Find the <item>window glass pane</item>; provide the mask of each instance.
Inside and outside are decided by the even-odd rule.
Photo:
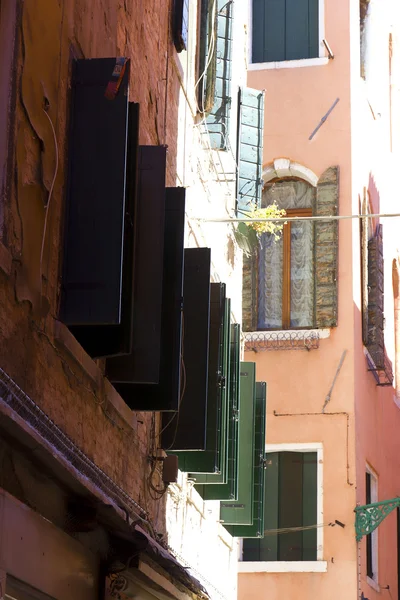
[[[283,246],[282,239],[275,241],[273,236],[269,234],[263,234],[261,237],[261,248],[259,266],[259,292],[258,315],[258,329],[280,329],[282,326],[282,300]]]
[[[291,227],[291,287],[290,310],[290,323],[291,327],[311,327],[313,323],[314,290],[313,273],[313,226],[311,222],[292,222]]]

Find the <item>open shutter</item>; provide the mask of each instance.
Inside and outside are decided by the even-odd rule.
[[[237,161],[238,165],[237,186],[237,212],[244,212],[249,211],[261,206],[262,182],[263,138],[264,114],[264,92],[248,88],[240,88],[239,93]]]
[[[206,424],[208,389],[210,309],[210,288],[211,252],[209,248],[191,248],[185,250],[183,297],[183,313],[184,325],[182,350],[186,376],[186,384],[178,415],[171,421],[170,415],[164,415],[163,422],[162,447],[171,450],[204,450],[206,446]]]
[[[220,503],[220,518],[223,523],[229,525],[251,525],[253,521],[254,473],[254,453],[255,431],[255,407],[256,403],[255,392],[255,363],[247,362],[241,362],[240,369],[240,411],[239,434],[238,498],[234,500]]]
[[[318,221],[314,223],[315,248],[314,253],[315,277],[315,325],[320,328],[337,326],[338,314],[338,222],[334,220]],[[314,212],[315,216],[333,216],[338,215],[339,187],[339,167],[331,167],[325,171],[319,180],[317,185],[316,204]]]
[[[161,333],[158,343],[159,349],[154,346],[155,363],[159,364],[158,383],[141,383],[143,376],[137,368],[136,354],[116,359],[108,359],[106,363],[106,374],[129,407],[135,410],[144,410],[177,411],[179,407],[180,391],[181,361],[182,309],[184,244],[185,202],[185,188],[166,188],[165,211],[165,226],[163,236],[163,271],[156,279],[162,283]],[[145,373],[149,373],[149,367],[141,365]],[[152,371],[154,366],[150,355]],[[144,322],[150,322],[143,316]]]
[[[383,248],[382,225],[378,225],[375,234],[368,242],[368,328],[367,347],[377,369],[383,369],[385,365],[384,328],[384,271]]]
[[[226,528],[233,537],[248,538],[264,538],[264,503],[265,481],[265,462],[264,464],[265,448],[266,416],[266,382],[256,382],[256,410],[255,421],[254,466],[253,497],[253,519],[251,525],[240,525],[226,526]]]
[[[162,146],[139,146],[138,197],[136,215],[136,235],[134,265],[134,309],[131,336],[131,349],[129,355],[108,359],[107,364],[107,375],[113,383],[141,383],[155,383],[159,382],[163,280],[163,263],[165,214],[165,186],[166,148]]]
[[[174,0],[174,42],[177,52],[187,49],[188,45],[189,14],[189,0]]]
[[[214,98],[213,103],[206,120],[208,132],[210,137],[211,147],[215,149],[226,149],[227,145],[227,137],[229,133],[229,120],[231,104],[231,64],[232,42],[233,2],[225,0],[216,0],[217,4],[216,30],[216,51]]]
[[[111,100],[105,97],[105,93],[116,69],[116,59],[76,60],[73,67],[72,87],[71,126],[69,146],[69,163],[66,208],[65,243],[60,318],[67,325],[100,325],[119,324],[121,320],[121,299],[127,153],[129,62],[125,64],[118,90]]]

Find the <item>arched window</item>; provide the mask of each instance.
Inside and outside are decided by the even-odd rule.
[[[312,221],[295,221],[285,223],[281,237],[277,242],[271,234],[262,234],[259,256],[259,272],[257,329],[288,329],[313,327],[314,323],[314,229]],[[296,179],[286,179],[267,183],[263,189],[262,203],[263,207],[276,203],[280,209],[285,209],[287,216],[298,216],[303,217],[312,215],[316,196],[316,188],[304,181]]]
[[[267,330],[321,328],[337,326],[337,289],[338,221],[330,218],[326,220],[310,221],[288,221],[284,227],[282,238],[277,242],[270,234],[262,234],[257,252],[248,257],[244,257],[243,276],[243,330],[248,332]],[[263,175],[265,183],[263,191],[262,206],[267,206],[275,202],[279,208],[284,208],[288,216],[334,216],[338,214],[339,184],[338,167],[330,167],[319,178],[308,169],[287,159],[276,159],[273,164],[265,168]]]

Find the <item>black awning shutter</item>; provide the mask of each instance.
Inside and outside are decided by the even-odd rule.
[[[185,251],[183,314],[183,361],[185,366],[186,384],[179,413],[179,422],[173,420],[165,430],[162,437],[162,444],[164,448],[205,450],[206,440],[206,419],[208,387],[209,338],[210,316],[210,289],[211,252],[209,248],[192,248]],[[167,425],[171,417],[165,416],[163,426]]]
[[[165,190],[166,146],[139,146],[138,195],[136,213],[134,263],[133,276],[134,300],[131,339],[131,350],[128,355],[109,359],[107,363],[107,375],[112,382],[125,383],[159,383],[160,361],[162,305],[164,233],[165,215]]]
[[[162,311],[160,349],[160,367],[158,383],[137,383],[138,376],[134,361],[134,356],[108,360],[106,364],[106,374],[129,407],[135,410],[145,410],[178,411],[181,389],[181,347],[184,247],[185,203],[185,188],[167,188],[166,192],[163,272],[162,277]],[[120,383],[113,380],[115,376],[124,377],[128,380]]]
[[[116,58],[79,60],[74,63],[72,83],[71,125],[69,145],[69,163],[66,211],[65,243],[60,317],[66,325],[106,325],[119,324],[121,319],[121,298],[127,150],[129,61],[127,61],[118,92],[111,101],[104,94],[116,68]]]
[[[139,104],[129,103],[128,149],[127,154],[126,183],[126,195],[124,229],[123,246],[122,289],[121,308],[121,316],[120,323],[111,325],[85,325],[69,326],[70,330],[88,354],[93,357],[100,357],[115,356],[129,353],[131,349],[133,314],[133,280],[135,232],[135,227],[137,172],[139,121]]]

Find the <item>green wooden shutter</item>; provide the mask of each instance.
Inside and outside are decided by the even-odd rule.
[[[279,459],[280,453],[268,453],[266,457],[264,497],[264,535],[263,539],[243,539],[243,561],[274,561],[278,560],[278,534],[269,534],[265,535],[265,531],[276,530],[279,526],[279,505],[278,501],[279,471]]]
[[[264,502],[265,480],[265,467],[264,463],[265,447],[266,419],[266,382],[256,382],[256,404],[255,427],[254,463],[253,502],[253,519],[251,525],[240,525],[226,526],[226,528],[231,535],[235,537],[246,538],[264,538]]]
[[[318,0],[253,0],[252,37],[252,62],[256,63],[303,59],[317,57],[319,53],[318,8]]]
[[[240,368],[240,413],[239,436],[239,487],[237,500],[225,502],[221,502],[220,509],[220,518],[222,522],[231,525],[251,525],[253,521],[253,494],[254,472],[253,465],[254,461],[255,415],[255,364],[250,362],[242,362]]]
[[[368,242],[368,327],[367,348],[375,364],[375,368],[384,368],[385,364],[384,331],[384,270],[382,225],[378,225],[375,234]]]
[[[315,325],[320,328],[337,326],[338,314],[338,223],[335,219],[330,221],[318,221],[314,223],[315,248],[314,252],[315,278]],[[317,184],[316,204],[314,212],[315,216],[330,216],[338,214],[339,189],[339,167],[329,167],[322,175]]]
[[[240,88],[239,93],[238,116],[238,132],[237,155],[238,170],[237,181],[237,211],[247,212],[261,206],[262,182],[263,138],[264,114],[264,92],[248,88]]]
[[[233,2],[230,0],[216,0],[217,4],[216,30],[215,67],[215,83],[213,87],[214,95],[212,106],[206,120],[212,149],[226,149],[227,145],[227,137],[229,133],[229,122],[231,103],[231,65],[233,10]],[[213,76],[209,73],[208,77]]]
[[[302,525],[304,527],[317,524],[317,452],[303,453],[303,464],[302,515]],[[312,529],[302,531],[302,561],[313,561],[317,560],[317,529]]]

